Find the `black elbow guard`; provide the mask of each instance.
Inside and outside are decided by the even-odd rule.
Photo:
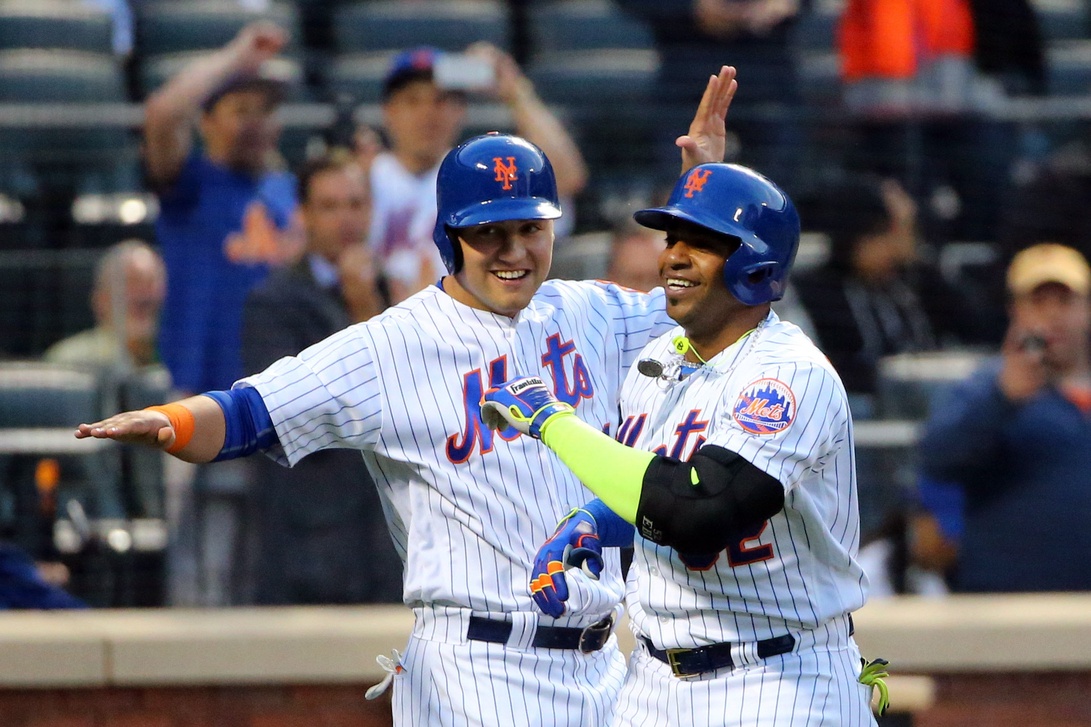
[[[780,482],[734,452],[715,445],[705,445],[698,450],[688,462],[661,456],[652,461],[645,473],[636,519],[642,537],[685,553],[716,553],[737,539],[740,530],[760,523],[779,512],[784,507],[784,487]]]

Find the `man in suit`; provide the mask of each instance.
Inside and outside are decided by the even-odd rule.
[[[290,470],[266,458],[257,458],[253,494],[258,545],[255,600],[262,604],[296,604],[394,602],[401,601],[401,567],[388,533],[375,487],[357,451],[329,450],[315,453]],[[366,242],[371,210],[367,176],[350,155],[336,152],[309,162],[298,174],[299,215],[306,238],[305,254],[294,266],[278,271],[249,295],[244,309],[243,358],[247,372],[258,372],[283,356],[292,355],[356,322],[363,321],[382,311],[386,304],[384,286],[376,273]]]

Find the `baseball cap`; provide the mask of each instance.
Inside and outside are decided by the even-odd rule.
[[[1091,268],[1082,254],[1073,248],[1053,243],[1045,243],[1033,246],[1023,250],[1014,257],[1008,269],[1007,278],[1007,289],[1014,295],[1024,295],[1047,283],[1060,283],[1080,295],[1088,295],[1091,290]]]
[[[409,83],[418,80],[432,80],[435,62],[442,52],[437,48],[429,46],[420,46],[400,52],[392,58],[383,81],[382,92],[382,99],[385,100],[393,93]]]
[[[292,86],[298,81],[300,74],[298,67],[287,59],[276,58],[265,61],[255,72],[234,74],[223,81],[205,100],[201,107],[208,112],[223,96],[236,91],[251,89],[265,90],[276,104],[282,103],[287,97]]]

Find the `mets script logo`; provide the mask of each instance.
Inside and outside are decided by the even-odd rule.
[[[446,455],[453,464],[465,463],[475,451],[485,455],[494,449],[494,436],[509,442],[521,435],[513,426],[494,432],[483,425],[480,415],[480,403],[486,389],[500,386],[510,378],[506,355],[491,360],[487,368],[487,386],[481,367],[468,372],[463,375],[463,404],[465,416],[461,430],[446,437]],[[573,340],[562,341],[559,333],[547,337],[545,351],[541,357],[542,366],[549,370],[553,383],[552,391],[559,400],[576,407],[582,399],[590,399],[595,395],[589,371]],[[514,395],[531,385],[544,385],[544,377],[534,377],[511,387]]]
[[[507,156],[505,165],[503,157],[493,157],[494,165],[495,181],[502,182],[502,189],[506,191],[512,189],[512,182],[516,181],[518,170],[514,156]]]
[[[685,198],[692,198],[694,194],[702,191],[705,184],[713,172],[709,169],[695,169],[690,174],[684,187],[686,191]]]
[[[734,406],[732,414],[735,420],[745,431],[759,435],[776,434],[788,428],[796,415],[796,401],[793,393],[787,385],[777,379],[763,378],[748,385],[741,393]]]

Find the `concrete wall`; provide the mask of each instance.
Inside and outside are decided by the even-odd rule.
[[[40,613],[12,612],[0,615],[0,727],[368,727],[390,724],[389,694],[374,702],[364,701],[363,690],[383,677],[374,657],[403,647],[411,625],[410,611],[399,607],[106,611]],[[893,709],[911,714],[917,727],[948,727],[972,725],[1056,727],[1091,723],[1091,616],[1091,594],[1038,596],[903,598],[874,602],[855,615],[858,641],[865,656],[887,658],[895,675],[891,682]],[[622,628],[623,646],[631,649],[632,637]]]

